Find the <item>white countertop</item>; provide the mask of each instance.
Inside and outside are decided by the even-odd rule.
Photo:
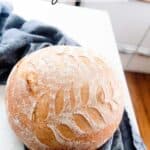
[[[119,78],[122,82],[124,89],[126,98],[125,105],[126,103],[126,108],[130,115],[130,117],[134,124],[137,134],[139,132],[133,108],[127,87],[120,60],[118,51],[116,45],[115,39],[113,34],[111,25],[110,20],[107,13],[103,11],[93,10],[85,8],[78,8],[73,6],[69,6],[61,4],[57,4],[53,6],[50,3],[50,1],[40,0],[28,0],[24,1],[18,0],[8,0],[13,2],[14,8],[14,13],[18,14],[18,15],[23,17],[28,20],[34,19],[35,20],[39,20],[49,25],[53,25],[53,26],[57,27],[81,45],[85,47],[92,48],[96,54],[106,58],[107,61],[117,73]],[[0,109],[2,113],[0,115],[0,123],[1,121],[0,130],[0,149],[11,150],[21,150],[24,149],[9,127],[6,117],[6,113],[4,105],[4,94],[5,94],[4,90],[5,86],[0,86]]]

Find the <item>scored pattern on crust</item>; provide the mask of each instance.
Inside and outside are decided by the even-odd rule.
[[[34,128],[30,129],[36,139],[44,145],[49,146],[58,147],[62,145],[66,145],[72,147],[85,143],[83,145],[88,147],[92,141],[87,142],[84,138],[92,133],[96,133],[103,129],[114,120],[113,113],[118,111],[118,106],[120,102],[120,98],[114,90],[118,86],[115,78],[112,78],[112,73],[105,63],[100,58],[91,56],[87,53],[81,51],[75,52],[79,49],[70,49],[58,48],[58,50],[46,50],[40,51],[25,58],[19,65],[16,70],[15,78],[19,84],[14,85],[14,92],[16,92],[16,96],[13,101],[16,101],[17,109],[27,116],[34,126]],[[15,113],[13,117],[17,117]],[[24,100],[21,100],[22,96]]]

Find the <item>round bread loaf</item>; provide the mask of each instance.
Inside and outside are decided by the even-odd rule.
[[[120,85],[111,69],[108,66],[102,59],[93,55],[85,49],[80,47],[64,46],[51,46],[53,47],[48,47],[35,52],[25,57],[18,62],[12,71],[7,82],[6,99],[9,121],[13,130],[14,130],[16,134],[30,150],[93,150],[99,147],[107,141],[113,134],[117,128],[121,120],[123,112],[123,96]]]

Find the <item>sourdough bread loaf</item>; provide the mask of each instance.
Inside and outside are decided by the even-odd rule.
[[[107,141],[113,134],[117,128],[121,120],[123,112],[123,96],[120,84],[112,71],[104,61],[104,60],[91,54],[85,48],[68,46],[51,46],[53,47],[48,47],[35,52],[25,57],[18,62],[12,71],[7,82],[6,99],[6,103],[8,111],[8,117],[11,126],[17,135],[29,149],[34,150],[93,150],[99,147]]]

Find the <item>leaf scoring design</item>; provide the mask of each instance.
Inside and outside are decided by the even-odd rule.
[[[51,129],[43,124],[37,124],[39,125],[35,125],[34,131],[38,139],[44,144],[48,145],[48,146],[56,148],[56,149],[61,146],[59,142],[57,141],[53,132]]]
[[[65,138],[73,140],[76,138],[75,132],[74,134],[73,132],[67,125],[63,124],[59,124],[57,127],[59,131]]]
[[[80,129],[86,132],[88,132],[92,130],[92,129],[89,123],[84,116],[83,116],[79,114],[75,114],[74,116],[73,114],[73,117],[76,123],[79,127]]]
[[[86,105],[88,101],[89,97],[89,87],[88,83],[85,83],[81,88],[81,92],[80,93],[81,97],[82,105]]]
[[[90,116],[92,119],[93,120],[100,126],[104,126],[105,122],[104,124],[104,120],[102,116],[98,110],[94,108],[89,108],[91,107],[87,108],[87,111]]]
[[[43,95],[37,103],[32,114],[32,120],[36,122],[40,122],[44,121],[47,117],[49,110],[50,99],[49,98],[46,93],[45,95]]]
[[[55,104],[55,109],[56,115],[59,115],[61,112],[64,106],[64,92],[61,88],[57,93],[56,95]]]
[[[84,56],[80,56],[81,61],[87,65],[90,63],[89,59],[88,58]]]
[[[98,86],[96,94],[96,98],[98,103],[104,103],[105,99],[104,101],[105,98],[105,95],[103,89],[99,87]]]

